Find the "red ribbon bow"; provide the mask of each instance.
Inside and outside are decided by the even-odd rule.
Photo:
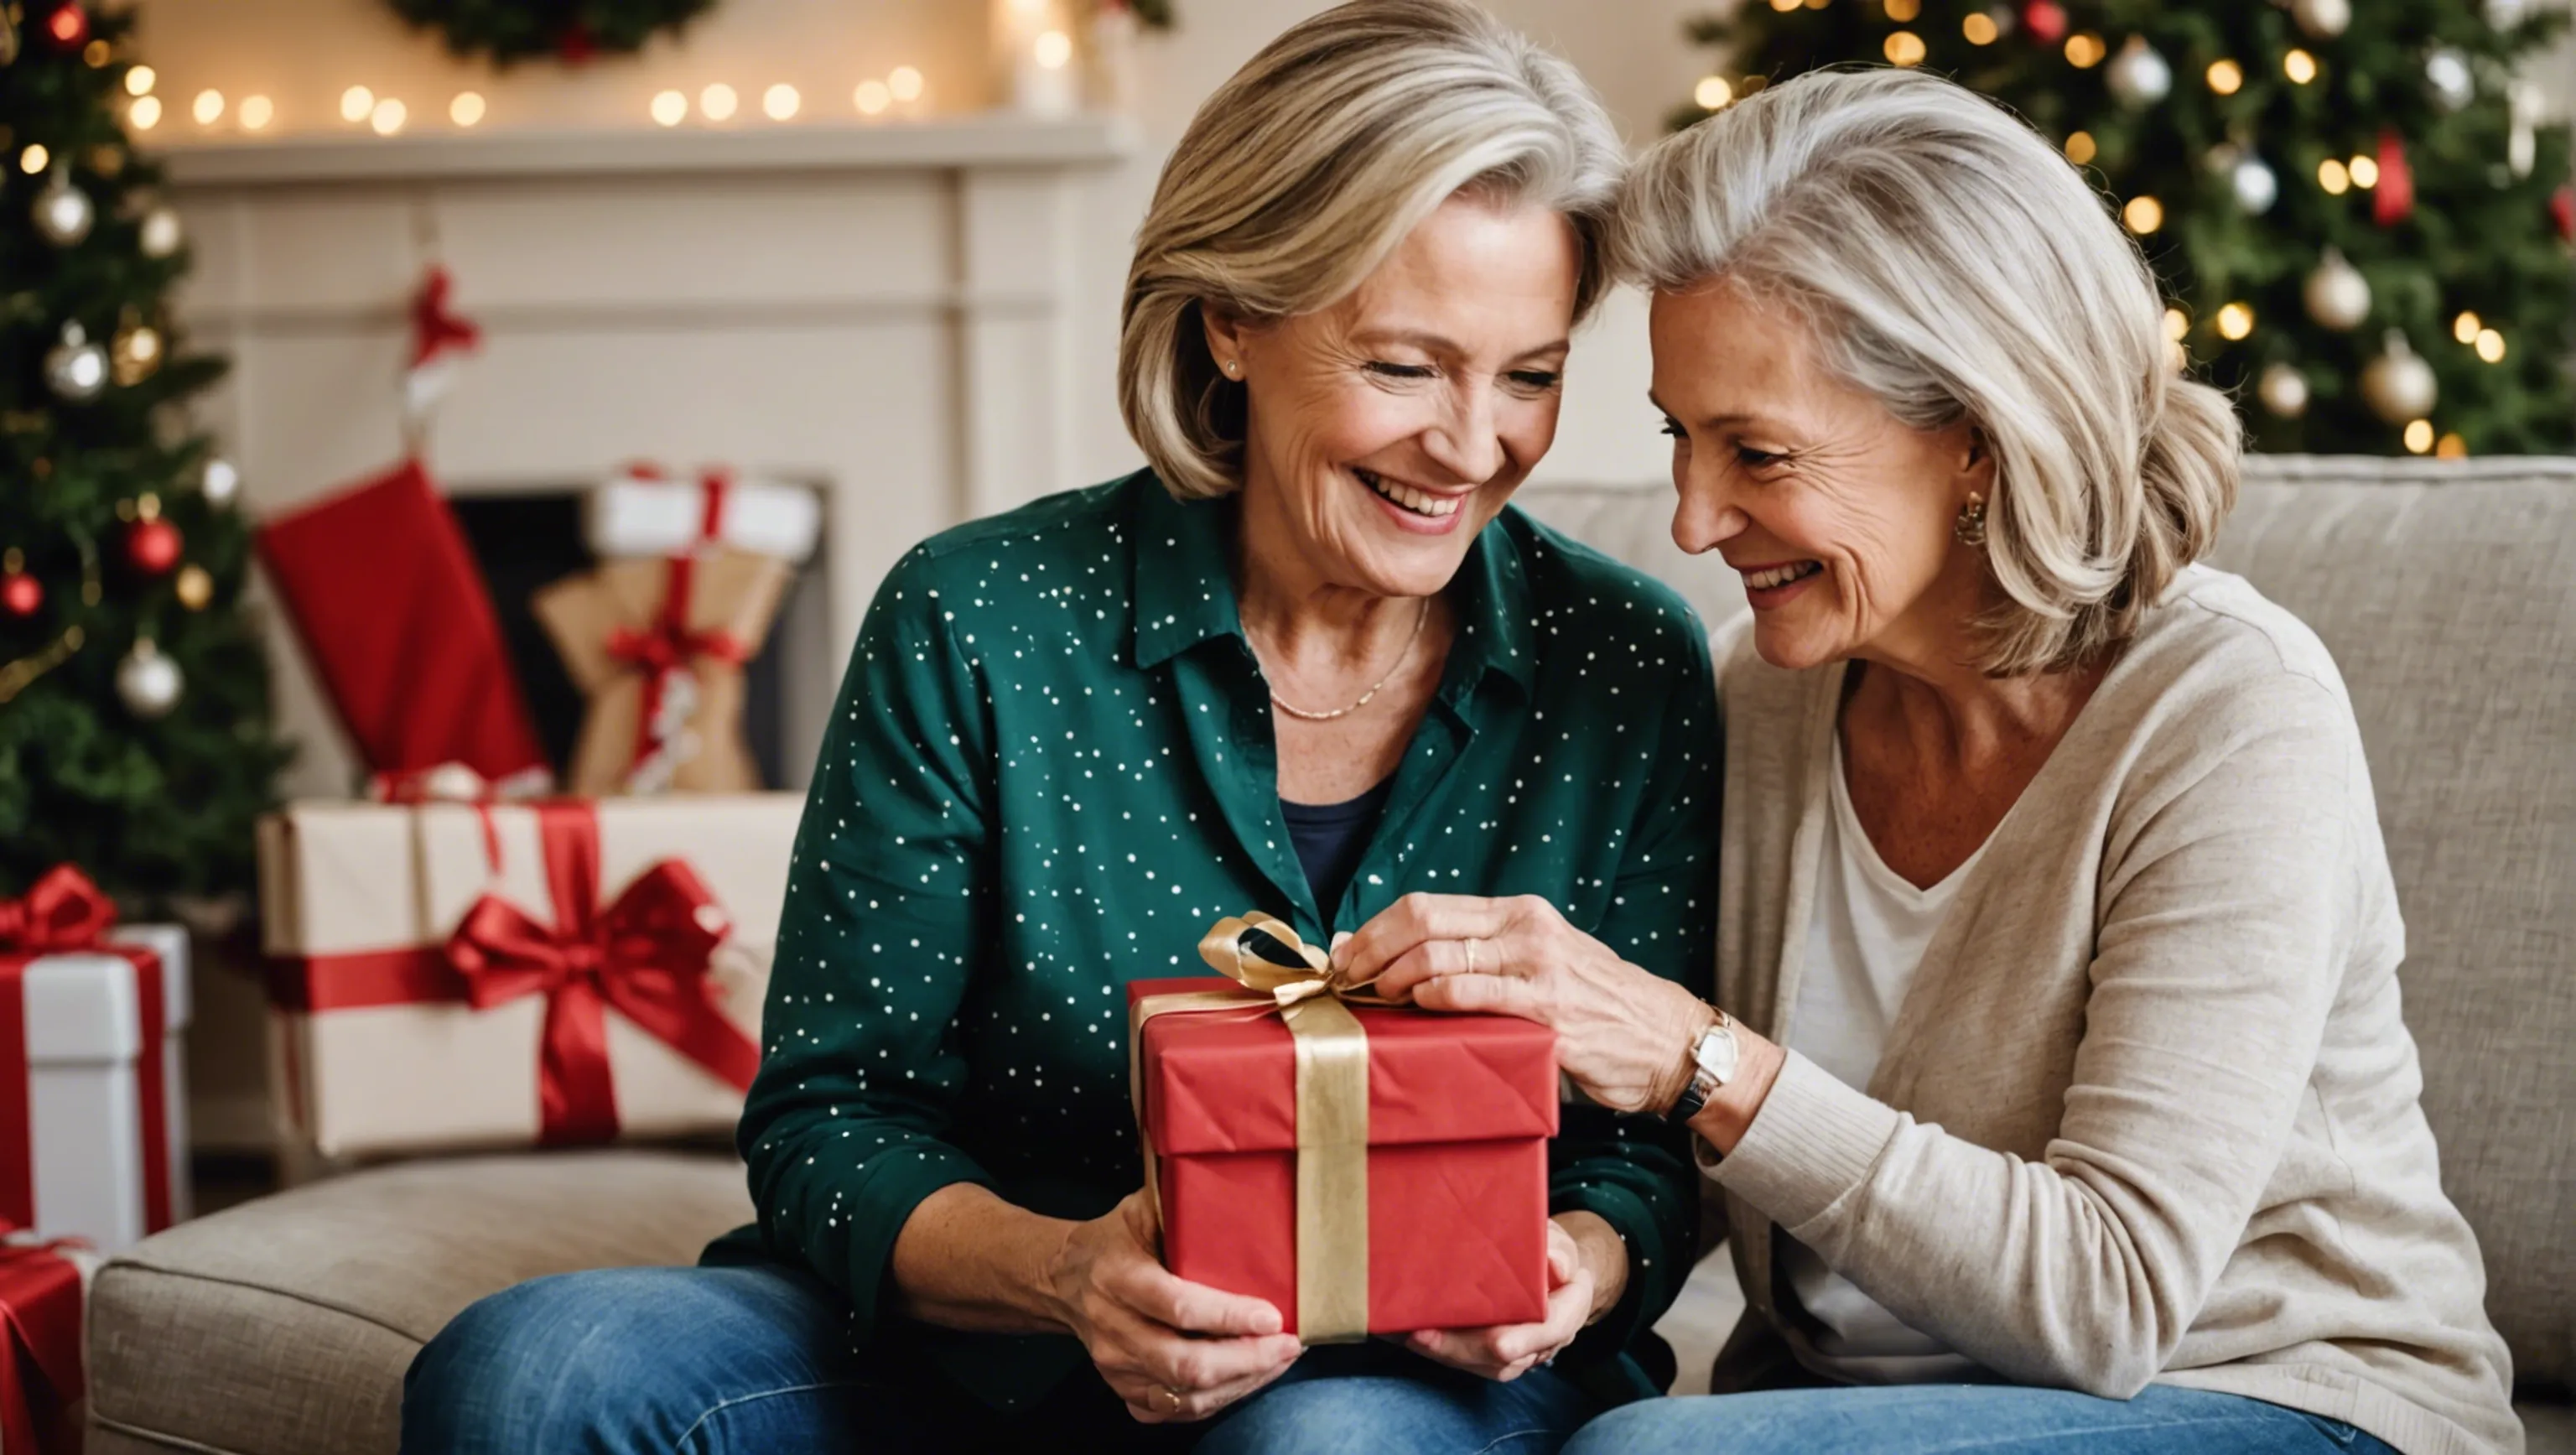
[[[708,974],[710,957],[732,928],[713,895],[686,863],[667,859],[644,872],[603,912],[598,909],[599,845],[596,817],[588,803],[572,801],[539,803],[536,812],[555,921],[545,925],[499,896],[486,895],[470,908],[447,944],[447,959],[466,983],[470,1003],[480,1011],[534,993],[547,997],[540,1058],[541,1141],[551,1144],[613,1140],[619,1128],[606,1034],[605,1008],[612,1005],[638,1026],[740,1089],[748,1089],[758,1066],[758,1047],[721,1014]]]
[[[0,1346],[0,1450],[44,1452],[78,1449],[79,1433],[71,1418],[83,1395],[81,1274],[53,1245],[13,1243],[0,1247],[0,1334],[5,1334],[5,1346]]]
[[[610,656],[645,673],[633,765],[642,765],[662,742],[659,723],[669,677],[693,659],[702,657],[741,666],[751,656],[749,645],[723,631],[692,631],[687,624],[693,592],[694,551],[670,556],[662,604],[651,627],[641,632],[623,626],[614,630],[605,646]],[[719,468],[701,472],[703,496],[699,546],[709,546],[719,539],[730,474]],[[630,466],[630,475],[643,479],[663,478],[658,466]]]
[[[70,953],[99,953],[123,958],[134,968],[141,1036],[136,1065],[142,1139],[145,1225],[154,1232],[171,1224],[172,1202],[167,1121],[169,1107],[165,1055],[166,1013],[163,969],[158,953],[142,945],[108,943],[106,937],[117,921],[114,903],[77,867],[65,863],[47,872],[19,899],[0,899],[0,1220],[26,1227],[36,1223],[29,1045],[24,972],[41,957]]]

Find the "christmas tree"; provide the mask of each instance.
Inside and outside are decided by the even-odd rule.
[[[159,193],[160,173],[132,152],[119,111],[158,105],[150,72],[124,53],[132,15],[91,13],[75,0],[33,0],[0,10],[0,366],[0,894],[14,894],[55,863],[74,862],[108,891],[142,908],[172,894],[220,894],[250,885],[253,824],[287,755],[273,736],[265,655],[239,601],[249,568],[249,529],[233,505],[239,477],[189,424],[184,405],[221,375],[220,360],[184,352],[167,316],[167,297],[187,264],[180,221]]]
[[[2005,103],[2087,169],[2142,246],[2171,299],[2167,328],[2197,374],[2241,397],[2253,437],[2261,450],[2463,454],[2565,451],[2576,443],[2576,262],[2570,259],[2569,129],[2540,124],[2538,95],[2515,71],[2566,25],[2566,12],[2518,0],[2013,0],[1744,0],[1736,13],[1692,23],[1693,37],[1729,58],[1674,118],[1682,126],[1797,72],[1845,62],[1927,67]]]

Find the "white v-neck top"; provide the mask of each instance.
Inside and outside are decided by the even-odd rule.
[[[1941,882],[1920,889],[1885,865],[1853,810],[1838,730],[1830,768],[1830,809],[1825,818],[1804,969],[1786,1043],[1850,1087],[1867,1089],[1907,989],[1963,882],[1985,853],[1985,844]],[[1813,1349],[1831,1362],[1833,1376],[1861,1383],[1941,1382],[1967,1377],[1976,1367],[1941,1341],[1908,1326],[1846,1279],[1830,1270],[1813,1251],[1782,1234],[1779,1257],[1798,1302],[1822,1327]]]

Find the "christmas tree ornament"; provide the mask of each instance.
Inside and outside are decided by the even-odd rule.
[[[2392,226],[2409,218],[2414,210],[2415,192],[2411,166],[2402,140],[2393,128],[2381,131],[2376,159],[2377,179],[2373,189],[2372,206],[2374,221],[2382,227]]]
[[[214,586],[212,576],[201,566],[192,563],[180,571],[174,583],[175,595],[182,605],[191,611],[202,610],[212,601]]]
[[[116,692],[128,711],[139,718],[157,719],[175,708],[184,690],[184,678],[176,662],[160,652],[151,637],[141,637],[118,665],[115,675]]]
[[[11,617],[22,619],[33,616],[42,606],[44,593],[41,581],[24,570],[22,553],[13,546],[0,556],[0,611]]]
[[[2131,35],[2106,70],[2106,82],[2114,97],[2132,109],[2143,109],[2161,101],[2171,92],[2172,72],[2169,63],[2139,35]]]
[[[2509,125],[2507,155],[2511,176],[2517,179],[2528,177],[2535,163],[2537,129],[2543,117],[2545,102],[2539,87],[2528,79],[2516,79],[2508,89]]]
[[[141,383],[159,369],[163,355],[163,340],[158,330],[148,324],[137,321],[129,310],[110,342],[111,375],[119,386],[130,387]]]
[[[2331,39],[2342,35],[2350,23],[2351,13],[2349,0],[2293,0],[2290,7],[2293,20],[2306,35],[2316,39]]]
[[[87,237],[95,218],[95,207],[88,195],[70,182],[68,165],[58,165],[52,170],[47,183],[31,205],[31,218],[40,236],[56,247],[75,247]]]
[[[2557,231],[2563,242],[2576,243],[2576,187],[2563,186],[2553,194],[2549,206],[2549,212]]]
[[[80,4],[67,0],[52,9],[43,22],[42,28],[46,37],[58,51],[69,53],[78,51],[86,45],[91,35],[88,16]]]
[[[2021,24],[2039,45],[2054,48],[2066,37],[2069,22],[2066,11],[2054,0],[2031,0],[2021,11]]]
[[[2279,186],[2276,174],[2261,158],[2248,154],[2236,160],[2227,173],[2231,191],[2238,205],[2249,214],[2260,215],[2267,212],[2278,200]]]
[[[108,380],[110,371],[106,352],[89,338],[77,320],[64,323],[59,344],[45,356],[45,373],[48,384],[55,394],[68,402],[85,402],[96,397]]]
[[[178,565],[184,543],[178,528],[161,516],[158,497],[147,493],[135,505],[136,518],[129,527],[124,539],[124,550],[129,565],[143,575],[157,577],[168,573]]]
[[[2455,47],[2440,47],[2430,53],[2425,62],[2426,80],[2436,104],[2445,112],[2456,112],[2473,101],[2475,90],[2474,77],[2467,57]]]
[[[221,506],[229,504],[237,493],[240,479],[238,471],[230,462],[220,458],[211,458],[203,467],[200,479],[200,490],[206,500],[212,505]]]
[[[15,61],[19,53],[20,43],[16,14],[12,8],[5,4],[0,4],[0,66],[6,66]]]
[[[153,205],[141,219],[138,230],[138,244],[148,257],[166,258],[177,252],[184,240],[181,222],[176,211],[165,203]]]
[[[2511,29],[2519,26],[2528,14],[2528,0],[2485,0],[2483,11],[2485,18],[2490,25],[2500,29]]]
[[[2309,316],[2319,325],[2339,332],[2348,331],[2360,325],[2368,315],[2373,297],[2367,280],[2335,248],[2329,247],[2317,267],[2305,279],[2302,296]]]
[[[2364,400],[2378,417],[2388,424],[2403,424],[2426,417],[2438,399],[2438,384],[2431,366],[2412,351],[2402,330],[2389,329],[2384,336],[2383,352],[2364,368],[2361,384]]]
[[[2260,377],[2257,391],[2261,402],[2269,413],[2279,418],[2294,419],[2303,414],[2309,401],[2310,391],[2304,376],[2298,369],[2288,363],[2275,363],[2265,368]]]

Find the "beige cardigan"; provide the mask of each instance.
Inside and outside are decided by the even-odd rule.
[[[2154,611],[1990,842],[1925,954],[1867,1091],[1846,1086],[1794,1052],[1745,1137],[1710,1173],[1725,1192],[1738,1274],[1753,1309],[1804,1363],[1823,1366],[1773,1288],[1773,1223],[1902,1319],[2012,1380],[2126,1399],[2151,1382],[2237,1393],[2353,1423],[2407,1454],[2522,1451],[2505,1347],[2483,1313],[2485,1278],[2473,1233],[2443,1192],[2396,974],[2404,939],[2357,727],[2338,671],[2314,634],[2237,577],[2194,567]],[[1844,668],[1783,672],[1759,661],[1747,633],[1719,653],[1726,752],[1718,971],[1721,1004],[1776,1041],[1790,1037]],[[1726,1358],[1755,1352],[1744,1330]]]

